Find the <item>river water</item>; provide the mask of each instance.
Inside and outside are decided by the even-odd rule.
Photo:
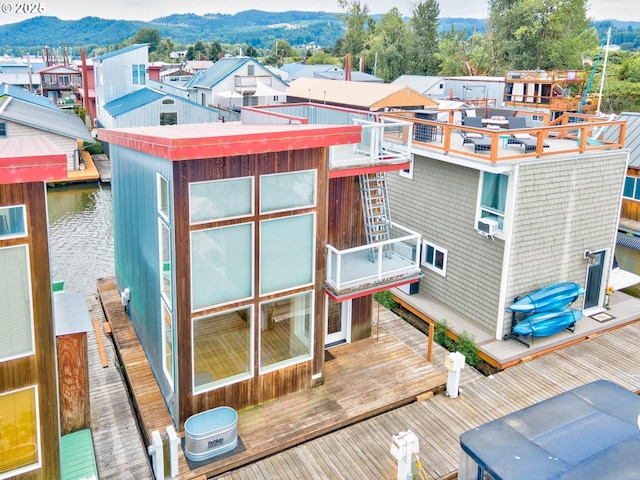
[[[52,275],[54,280],[64,280],[66,291],[70,293],[92,293],[96,291],[95,279],[115,275],[114,262],[113,219],[111,189],[109,184],[83,184],[49,188],[47,194],[50,231]],[[618,246],[616,250],[617,259],[622,269],[640,274],[640,251]],[[640,297],[640,285],[635,287]]]
[[[64,280],[66,293],[96,293],[96,278],[115,275],[114,262],[113,219],[111,189],[109,184],[78,184],[59,187],[50,187],[47,192],[52,277],[54,281]]]

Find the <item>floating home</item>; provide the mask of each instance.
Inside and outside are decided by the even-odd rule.
[[[419,235],[387,221],[384,191],[384,172],[408,167],[409,123],[404,121],[374,122],[361,112],[362,120],[354,125],[351,111],[333,109],[350,120],[340,125],[311,125],[299,116],[295,121],[283,115],[269,115],[272,124],[227,123],[99,130],[99,139],[108,144],[112,163],[116,283],[174,421],[180,427],[194,414],[223,405],[242,410],[323,384],[325,348],[370,337],[373,292],[414,281],[421,275],[418,261]]]
[[[28,138],[11,138],[0,141],[0,309],[2,313],[0,317],[0,478],[32,478],[55,479],[60,477],[60,437],[58,407],[58,393],[52,295],[52,284],[50,276],[46,192],[46,182],[67,177],[67,155],[47,138],[33,136]]]

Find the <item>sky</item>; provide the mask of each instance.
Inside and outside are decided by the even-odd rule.
[[[107,0],[96,2],[86,2],[75,0],[50,0],[37,3],[31,3],[3,0],[0,4],[0,24],[15,23],[39,15],[53,16],[65,20],[74,20],[89,16],[94,16],[109,19],[138,20],[148,21],[159,17],[177,13],[193,13],[197,14],[216,13],[231,14],[246,10],[255,9],[275,12],[291,10],[341,12],[336,0],[299,0],[295,2],[288,0],[229,0],[222,1],[200,0]],[[588,17],[598,20],[612,19],[630,21],[640,21],[640,10],[637,6],[639,0],[589,0]],[[488,9],[486,0],[439,0],[441,17],[486,18]],[[419,0],[359,0],[362,5],[367,5],[371,14],[385,13],[395,6],[403,15],[410,16],[413,6]],[[18,8],[25,6],[39,6],[43,13],[24,13]]]

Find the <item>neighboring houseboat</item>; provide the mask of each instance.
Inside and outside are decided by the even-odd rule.
[[[67,155],[47,138],[32,136],[27,142],[22,138],[0,139],[0,249],[0,368],[0,478],[36,478],[51,479],[60,478],[60,465],[58,395],[52,293],[49,259],[46,189],[46,182],[66,177]]]
[[[200,123],[217,121],[218,115],[216,111],[201,106],[189,100],[186,95],[181,96],[152,87],[161,83],[152,79],[159,78],[159,70],[149,65],[147,44],[137,44],[116,51],[92,58],[93,69],[95,77],[96,125],[103,128],[115,128]]]
[[[625,146],[630,150],[630,155],[624,187],[620,219],[620,225],[624,231],[633,234],[640,234],[640,114],[633,112],[624,112],[619,116],[619,120],[626,121],[627,125],[625,140]]]
[[[254,110],[253,122],[100,130],[97,136],[109,145],[113,170],[116,282],[174,420],[179,427],[193,414],[223,405],[241,410],[323,384],[326,347],[370,337],[373,292],[414,281],[421,276],[418,261],[419,235],[389,222],[383,197],[385,171],[408,167],[409,123],[401,120],[378,124],[363,117],[357,126],[351,120],[358,112],[332,109],[344,118],[340,125],[309,125],[305,118],[326,116],[327,107],[306,104],[274,115]]]
[[[67,171],[58,181],[72,180],[73,172],[80,172],[82,167],[80,142],[94,143],[94,139],[80,118],[74,114],[59,110],[51,101],[39,95],[34,94],[14,86],[3,84],[0,88],[0,138],[29,138],[42,136],[46,137],[65,153]],[[92,180],[84,175],[83,180]],[[97,179],[97,174],[93,180]]]
[[[625,123],[587,115],[565,115],[550,123],[542,113],[512,110],[511,117],[525,119],[525,128],[509,129],[499,127],[511,124],[504,108],[501,114],[481,118],[480,128],[416,119],[416,131],[427,129],[432,133],[425,138],[414,138],[411,149],[413,161],[409,169],[387,176],[392,218],[423,236],[421,264],[425,275],[414,295],[408,295],[405,300],[437,322],[447,321],[459,333],[470,326],[499,340],[510,332],[511,316],[507,309],[516,297],[558,282],[574,282],[585,287],[585,295],[573,307],[583,309],[586,315],[603,310],[615,245],[616,231],[628,154],[624,147]],[[600,142],[587,142],[602,127],[607,127],[607,137]]]

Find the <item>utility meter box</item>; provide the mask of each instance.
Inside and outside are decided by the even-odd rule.
[[[463,369],[465,364],[465,356],[459,352],[452,352],[445,357],[445,368],[449,371],[457,371]]]

